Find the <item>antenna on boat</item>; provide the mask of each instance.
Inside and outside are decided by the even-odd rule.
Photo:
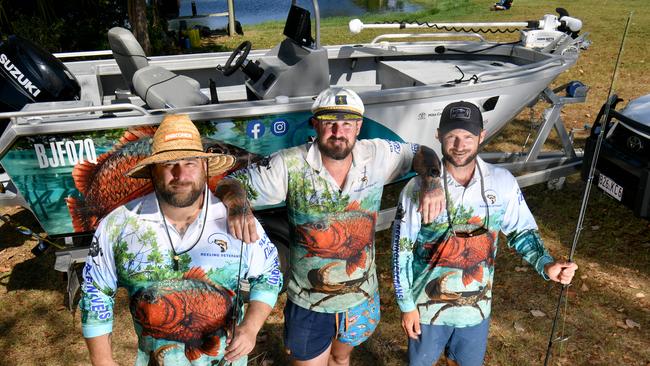
[[[595,146],[583,197],[578,220],[572,245],[569,256],[568,261],[572,262],[580,235],[583,228],[583,222],[595,172],[595,169],[605,132],[606,125],[609,118],[613,88],[615,82],[620,61],[633,12],[630,12],[628,16],[613,72],[606,102],[605,111],[602,116],[600,122],[600,129],[597,141]],[[558,319],[562,302],[564,298],[564,293],[570,284],[561,287],[548,345],[544,362],[544,366],[547,366],[551,356],[552,348],[554,341],[564,341],[564,322],[562,328],[562,336],[554,339]],[[566,315],[568,303],[569,302],[565,301],[564,321],[566,320]]]

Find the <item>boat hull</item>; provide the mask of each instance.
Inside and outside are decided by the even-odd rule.
[[[83,111],[65,116],[45,113],[36,120],[18,118],[0,138],[0,161],[15,186],[47,233],[52,236],[65,236],[92,232],[98,221],[119,204],[149,190],[140,186],[135,194],[129,190],[136,185],[120,173],[149,153],[149,141],[154,127],[160,123],[165,113],[186,113],[197,125],[208,146],[223,144],[237,155],[251,154],[262,156],[307,142],[315,135],[309,121],[313,96],[281,96],[259,100],[246,100],[243,74],[235,74],[232,80],[217,80],[222,103],[158,111],[164,113],[138,113],[136,107],[108,116]],[[499,133],[523,108],[534,100],[562,72],[574,63],[576,59],[544,56],[516,46],[492,47],[486,55],[436,57],[434,50],[439,43],[398,45],[388,50],[378,48],[345,46],[327,47],[331,85],[346,86],[358,91],[367,109],[360,138],[379,138],[417,143],[431,147],[439,153],[440,147],[436,134],[441,112],[448,103],[462,100],[474,103],[483,110],[488,141]],[[112,106],[118,95],[110,93],[122,85],[115,61],[88,61],[66,64],[82,85],[82,99]],[[192,76],[203,83],[214,70],[211,66],[223,61],[228,54],[222,54],[152,58],[151,63],[161,65],[179,74]],[[456,48],[478,46],[468,42],[454,44]],[[253,58],[269,54],[269,50],[252,52]]]

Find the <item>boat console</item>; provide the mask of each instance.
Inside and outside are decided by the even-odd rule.
[[[237,62],[247,77],[245,82],[248,100],[272,99],[278,96],[289,96],[294,97],[315,95],[329,86],[329,68],[327,51],[314,41],[311,34],[310,12],[292,4],[283,33],[286,37],[282,42],[256,61],[244,60],[248,51],[238,57]],[[224,75],[232,75],[231,63],[234,56],[247,47],[250,51],[250,43],[246,46],[244,42],[236,49],[224,68]]]

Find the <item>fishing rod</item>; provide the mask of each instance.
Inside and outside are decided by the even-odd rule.
[[[628,16],[613,72],[610,84],[604,112],[600,120],[600,129],[594,151],[583,197],[578,220],[572,245],[569,256],[568,261],[572,262],[580,235],[583,228],[583,223],[594,176],[597,162],[605,132],[607,121],[608,121],[611,107],[613,87],[615,82],[629,26],[633,12],[630,12]],[[564,298],[565,292],[570,284],[562,285],[557,304],[546,354],[543,366],[547,366],[551,356],[553,344],[556,340],[563,341],[567,339],[562,337],[554,338],[558,319],[562,302]],[[566,313],[564,318],[566,320]]]
[[[242,222],[242,238],[240,242],[239,264],[235,297],[236,301],[234,305],[233,313],[231,321],[231,333],[232,337],[231,342],[234,340],[236,329],[237,323],[239,318],[241,286],[241,276],[243,252],[244,246],[245,244],[243,240],[243,233],[247,224],[246,223],[246,214],[250,207],[248,199],[245,192],[245,197],[243,211],[244,219]],[[232,362],[227,361],[223,357],[217,366],[227,366],[232,365]],[[250,176],[250,154],[248,154],[246,168],[249,175],[249,181],[251,181]]]

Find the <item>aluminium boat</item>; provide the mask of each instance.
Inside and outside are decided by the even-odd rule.
[[[63,237],[92,233],[98,221],[112,209],[151,190],[151,185],[121,175],[149,152],[149,142],[157,124],[169,113],[185,113],[197,124],[210,150],[229,152],[239,156],[239,166],[283,148],[303,144],[315,135],[308,121],[314,96],[328,86],[345,86],[358,92],[366,106],[361,138],[380,138],[424,144],[440,152],[435,133],[442,109],[450,102],[462,100],[477,104],[483,112],[487,134],[486,142],[496,136],[520,111],[543,96],[555,105],[538,139],[542,144],[552,127],[558,128],[559,108],[566,103],[584,101],[585,92],[560,97],[548,88],[558,75],[575,64],[585,38],[579,34],[582,22],[558,8],[559,15],[545,15],[541,20],[505,23],[427,23],[365,24],[359,20],[350,21],[350,31],[357,33],[369,28],[425,28],[427,33],[383,34],[366,44],[323,46],[320,42],[319,4],[314,0],[315,39],[312,35],[311,12],[292,3],[284,30],[285,39],[273,49],[255,50],[249,42],[242,43],[234,52],[147,57],[128,30],[114,27],[108,34],[111,51],[98,53],[110,54],[114,58],[85,61],[64,61],[87,53],[48,55],[43,52],[17,52],[21,47],[32,50],[27,41],[12,37],[0,50],[0,93],[3,97],[1,118],[10,120],[0,139],[0,163],[5,170],[0,205],[20,204],[30,209],[50,237]],[[521,34],[520,42],[489,42],[478,31],[513,29]],[[564,131],[564,159],[575,163],[577,158]],[[522,157],[507,153],[509,165],[521,167]],[[531,153],[538,159],[541,145],[536,142]],[[530,153],[523,163],[533,162]]]

